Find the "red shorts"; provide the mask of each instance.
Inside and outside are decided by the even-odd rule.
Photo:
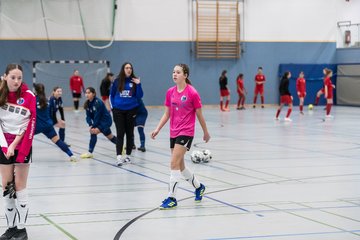
[[[291,104],[292,102],[292,100],[291,96],[287,95],[283,95],[285,96],[281,96],[280,99],[280,103],[283,104]]]
[[[229,96],[230,94],[228,90],[229,89],[221,89],[220,92],[220,96],[223,97]]]
[[[306,95],[306,93],[304,92],[300,92],[298,95],[299,98],[304,98]]]
[[[264,91],[264,85],[262,84],[260,85],[256,85],[255,87],[255,91],[254,92],[256,96],[258,94],[263,95]]]
[[[110,96],[101,96],[102,100],[105,101],[110,98],[108,97]]]

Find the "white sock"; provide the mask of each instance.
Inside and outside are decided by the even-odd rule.
[[[9,198],[9,195],[3,197],[4,201],[4,204],[5,214],[7,222],[8,228],[12,228],[16,226],[16,216],[17,212],[16,210],[15,199],[13,198]]]
[[[181,174],[180,170],[171,170],[170,174],[169,191],[168,197],[171,197],[176,198],[176,194],[179,182],[181,178]]]
[[[27,219],[29,209],[28,202],[28,195],[26,187],[25,189],[16,192],[17,198],[17,202],[16,206],[18,217],[18,229],[22,229],[25,228],[25,224]]]
[[[181,173],[187,182],[188,182],[196,189],[200,187],[200,183],[193,173],[187,168],[185,168]]]

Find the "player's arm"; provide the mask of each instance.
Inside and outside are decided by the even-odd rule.
[[[197,108],[199,109],[196,109],[196,115],[199,122],[202,128],[204,134],[203,139],[206,143],[207,142],[210,140],[210,136],[208,131],[206,123],[202,113],[202,109],[201,108]]]
[[[151,138],[154,139],[155,139],[155,138],[162,128],[166,123],[169,120],[170,116],[170,107],[166,106],[165,105],[165,110],[163,115],[160,120],[156,128],[151,134]]]

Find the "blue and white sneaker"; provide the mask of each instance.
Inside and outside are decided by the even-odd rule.
[[[175,208],[177,205],[177,201],[176,199],[172,197],[169,197],[163,201],[159,208],[161,209],[159,210],[163,210]]]
[[[200,187],[195,190],[195,200],[196,202],[200,202],[202,200],[205,190],[205,186],[202,184],[200,184]]]

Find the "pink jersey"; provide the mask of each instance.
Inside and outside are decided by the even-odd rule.
[[[176,86],[169,89],[166,94],[165,106],[170,108],[170,137],[173,138],[180,136],[189,136],[193,137],[195,132],[196,110],[197,109],[202,107],[201,99],[198,93],[194,87],[188,84],[182,92],[178,92]]]
[[[21,93],[20,98],[17,99],[16,92],[9,92],[8,96],[7,103],[0,108],[0,144],[3,152],[6,154],[8,146],[15,140],[16,135],[20,135],[24,133],[24,135],[21,140],[18,144],[15,149],[18,150],[18,155],[16,161],[21,163],[24,162],[25,158],[29,153],[31,148],[34,134],[35,130],[36,116],[36,98],[34,94],[28,89],[24,82],[21,86]]]

